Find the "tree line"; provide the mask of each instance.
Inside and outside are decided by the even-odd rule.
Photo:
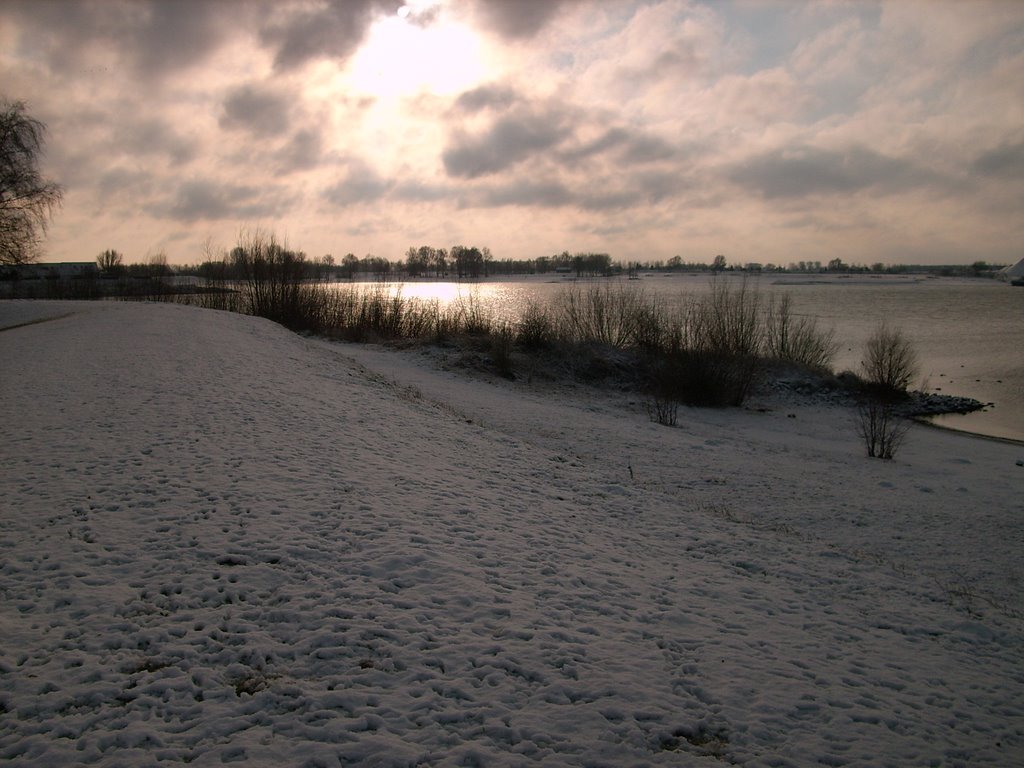
[[[475,278],[501,274],[506,275],[541,274],[563,272],[583,276],[611,275],[622,271],[622,266],[613,263],[611,255],[604,253],[579,252],[571,255],[567,250],[559,254],[528,259],[496,259],[488,247],[467,246],[457,245],[448,250],[425,245],[408,248],[402,266],[409,277],[442,277]]]

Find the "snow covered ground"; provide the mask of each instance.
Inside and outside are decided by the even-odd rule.
[[[765,401],[748,410],[682,411],[677,429],[650,423],[641,403],[624,395],[464,377],[436,370],[424,355],[304,339],[261,319],[171,305],[0,302],[0,758],[12,765],[149,765],[160,761],[268,766],[771,765],[1018,765],[1024,763],[1024,447],[916,426],[893,463],[866,459],[848,413],[834,408]]]

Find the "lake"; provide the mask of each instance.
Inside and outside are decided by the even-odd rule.
[[[732,274],[720,278],[737,287],[745,280],[765,296],[790,294],[796,314],[816,317],[824,327],[833,327],[841,346],[833,367],[837,370],[858,370],[864,343],[883,319],[911,339],[920,359],[920,389],[974,398],[992,405],[977,413],[936,417],[936,425],[1024,442],[1024,348],[1018,335],[1024,327],[1024,290],[994,280],[897,276],[819,276],[765,274],[746,278]],[[553,275],[457,282],[423,280],[388,284],[404,297],[445,302],[471,298],[490,306],[497,316],[516,318],[528,301],[546,302],[571,286],[614,284],[668,301],[685,301],[685,297],[710,291],[712,276],[647,273],[637,280],[621,278],[578,280]]]

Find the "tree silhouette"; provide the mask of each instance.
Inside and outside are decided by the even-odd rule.
[[[99,269],[103,272],[111,275],[118,274],[124,270],[123,257],[118,251],[111,249],[107,249],[100,254],[96,259]]]
[[[24,102],[5,103],[0,108],[0,264],[18,264],[30,262],[38,257],[40,241],[55,208],[61,204],[62,190],[57,184],[42,178],[38,166],[44,144],[45,124],[29,116]]]

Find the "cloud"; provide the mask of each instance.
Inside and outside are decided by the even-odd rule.
[[[447,185],[418,181],[403,181],[394,185],[391,195],[393,200],[417,203],[429,203],[450,200],[456,197],[456,190]]]
[[[477,0],[477,11],[486,27],[507,40],[524,40],[534,36],[566,6],[572,4],[576,0]]]
[[[454,104],[454,109],[469,113],[474,113],[489,109],[504,109],[513,105],[519,98],[518,93],[512,88],[506,85],[490,84],[467,91],[459,95]]]
[[[205,0],[186,0],[174,3],[151,0],[130,33],[130,39],[137,65],[144,74],[161,75],[170,70],[194,67],[203,64],[211,53],[217,50],[238,20],[233,4],[210,3]]]
[[[573,205],[578,199],[565,185],[557,181],[520,180],[510,183],[504,183],[482,188],[467,196],[465,204],[471,207],[492,207],[517,206],[555,208]]]
[[[324,190],[322,196],[330,205],[338,207],[348,207],[377,201],[386,195],[395,185],[383,177],[376,171],[359,158],[348,159],[346,172],[343,177]]]
[[[934,184],[941,181],[937,175],[904,159],[885,156],[864,147],[852,147],[844,151],[828,150],[805,146],[764,152],[736,165],[729,170],[728,177],[733,181],[767,198],[794,198],[821,195],[853,193],[869,188],[880,193],[893,193]]]
[[[276,165],[283,173],[304,171],[316,168],[323,156],[323,136],[317,131],[310,128],[305,128],[296,132],[284,147],[275,153]]]
[[[255,8],[250,3],[212,3],[205,0],[139,0],[126,4],[107,2],[6,2],[4,11],[17,19],[23,39],[32,41],[33,53],[47,60],[52,70],[70,76],[79,74],[83,60],[100,59],[131,67],[135,73],[147,80],[162,78],[176,71],[202,66]]]
[[[564,140],[571,132],[564,116],[554,110],[545,112],[502,115],[484,133],[473,136],[459,130],[442,156],[444,167],[449,176],[471,179],[500,172],[554,147]]]
[[[155,118],[129,119],[117,123],[111,134],[111,142],[107,149],[108,157],[120,154],[131,156],[164,156],[174,165],[179,167],[193,160],[198,154],[200,150],[195,141],[180,134],[163,120]]]
[[[147,194],[152,190],[154,183],[153,175],[139,170],[120,168],[111,168],[101,173],[96,180],[96,189],[99,200],[108,205],[114,200],[124,203],[130,203],[137,202],[140,197]]]
[[[680,193],[687,155],[661,135],[621,121],[614,111],[589,107],[563,98],[532,98],[506,83],[492,83],[460,94],[447,116],[450,133],[441,159],[447,175],[464,183],[453,191],[462,207],[532,207],[541,209],[574,208],[581,211],[603,211],[655,204]],[[462,127],[468,122],[474,130]]]
[[[160,218],[168,218],[183,222],[227,220],[250,220],[281,214],[287,207],[284,189],[266,185],[258,186],[233,184],[209,179],[197,179],[181,183],[172,199],[166,204],[150,206],[150,214]]]
[[[274,51],[274,69],[279,72],[293,70],[311,61],[321,58],[345,60],[357,50],[376,16],[395,14],[403,4],[400,0],[331,0],[318,6],[288,5],[280,16],[265,25],[260,32],[261,43]]]
[[[680,180],[685,174],[685,153],[660,135],[620,121],[612,110],[590,108],[559,98],[529,98],[506,84],[495,83],[459,95],[447,119],[452,130],[441,160],[448,177],[470,184],[455,191],[462,207],[498,207],[575,208],[580,210],[603,211],[656,203],[676,195],[681,188]],[[467,120],[477,127],[473,132],[462,127]]]
[[[606,155],[612,156],[617,163],[623,166],[629,166],[668,160],[677,155],[677,148],[658,136],[651,135],[634,129],[619,126],[607,129],[597,138],[561,152],[561,157],[571,163]]]
[[[1011,180],[1024,180],[1024,141],[1014,144],[1005,144],[982,153],[974,160],[973,167],[975,171],[985,176]]]
[[[285,133],[289,127],[289,115],[293,107],[291,100],[282,93],[252,85],[245,85],[233,89],[224,100],[223,113],[219,122],[220,127],[226,129],[244,129],[258,137],[276,136]]]
[[[629,18],[607,21],[610,28],[605,34],[597,35],[589,46],[574,50],[573,89],[589,101],[598,100],[611,107],[622,109],[638,105],[648,117],[652,114],[678,115],[680,108],[684,108],[691,92],[710,82],[731,56],[729,46],[713,8],[684,2],[667,1],[658,3],[643,3],[624,9]]]

